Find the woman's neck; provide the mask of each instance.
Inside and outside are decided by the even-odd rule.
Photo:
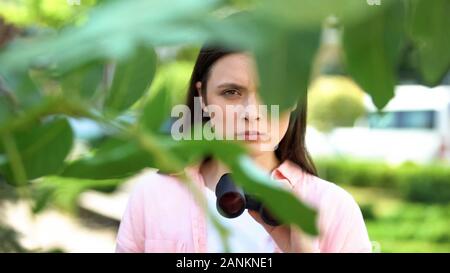
[[[256,164],[257,165],[265,171],[269,173],[271,172],[281,164],[280,160],[276,157],[275,152],[271,151],[273,152],[266,152],[252,157],[252,158]]]
[[[200,172],[203,177],[206,186],[213,191],[214,191],[220,177],[224,174],[230,172],[229,168],[224,164],[220,161],[216,160],[212,158],[206,162],[204,162],[200,168]],[[256,165],[258,166],[268,173],[271,173],[273,169],[279,166],[281,162],[279,161],[274,152],[266,152],[252,157]]]

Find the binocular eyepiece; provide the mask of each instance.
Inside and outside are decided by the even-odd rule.
[[[247,209],[258,211],[263,221],[267,224],[272,226],[276,226],[280,225],[279,223],[261,203],[256,198],[249,195],[244,192],[242,188],[237,187],[233,181],[230,173],[226,173],[220,178],[215,190],[216,198],[216,205],[217,209],[221,215],[227,218],[235,218],[239,216]]]

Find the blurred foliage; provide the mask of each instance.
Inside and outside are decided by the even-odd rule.
[[[431,85],[438,85],[441,81],[444,75],[450,68],[450,49],[450,31],[448,27],[450,24],[450,17],[445,15],[450,9],[450,1],[444,0],[436,0],[431,3],[418,0],[411,0],[409,19],[408,31],[410,38],[416,49],[418,68],[425,82]]]
[[[76,212],[77,208],[76,201],[80,193],[87,190],[94,190],[107,193],[115,190],[123,181],[119,179],[99,180],[88,179],[70,178],[47,176],[36,182],[32,189],[32,193],[34,201],[33,212],[37,213],[45,209],[50,204],[60,209],[70,212]]]
[[[61,27],[69,23],[80,22],[80,15],[87,11],[91,7],[96,4],[97,0],[84,0],[80,1],[80,5],[74,6],[68,5],[68,2],[64,0],[4,0],[0,2],[0,17],[5,17],[10,22],[20,26],[26,26],[37,25],[43,27]]]
[[[158,92],[162,90],[167,89],[171,97],[169,98],[171,105],[173,105],[185,103],[186,97],[186,90],[188,89],[190,77],[194,66],[194,62],[182,61],[173,61],[164,64],[159,67],[153,83],[149,91],[149,96],[154,96]],[[198,53],[198,50],[195,52]]]
[[[184,0],[152,1],[144,0],[120,1],[82,1],[82,6],[63,6],[61,1],[40,0],[4,1],[0,9],[7,20],[24,28],[18,39],[4,31],[0,31],[0,39],[5,45],[0,51],[0,175],[9,183],[24,189],[36,187],[36,212],[45,207],[47,202],[60,200],[63,207],[71,207],[64,202],[75,202],[79,193],[90,188],[110,188],[147,167],[155,168],[165,173],[177,173],[207,155],[211,155],[228,164],[240,184],[257,195],[281,221],[300,226],[308,233],[316,234],[315,212],[268,178],[255,166],[242,147],[236,143],[220,141],[176,141],[159,130],[170,115],[170,106],[182,98],[181,87],[171,82],[186,79],[188,67],[158,64],[155,48],[189,45],[195,48],[204,43],[218,43],[255,53],[261,81],[261,96],[266,103],[280,105],[281,110],[291,106],[305,95],[320,42],[322,23],[333,14],[343,30],[343,57],[348,71],[358,85],[372,96],[376,105],[382,108],[392,96],[404,45],[412,45],[418,59],[415,68],[429,85],[437,84],[448,71],[450,60],[449,56],[450,24],[446,12],[449,1],[443,0],[430,1],[420,0],[403,1],[385,0],[381,6],[370,6],[362,0],[288,0],[281,3],[269,0],[256,1]],[[100,124],[106,138],[90,152],[77,158],[69,157],[74,141],[68,118],[85,118]],[[385,176],[370,168],[361,178]],[[429,21],[417,15],[422,13],[430,15],[433,32],[427,32]],[[182,77],[171,80],[158,80],[172,74],[184,72]],[[221,18],[243,8],[250,11]],[[336,174],[330,181],[344,181]],[[441,190],[442,200],[446,200],[448,194]],[[68,200],[60,199],[70,192]],[[417,196],[417,191],[410,190],[412,196]],[[440,173],[434,181],[442,181]],[[368,179],[353,179],[359,183]],[[29,32],[30,26],[38,30]]]
[[[391,7],[388,9],[382,9],[377,16],[368,17],[353,25],[349,26],[344,30],[343,41],[348,71],[364,90],[372,94],[371,90],[377,90],[377,95],[373,96],[374,104],[381,109],[394,94],[393,87],[397,80],[397,76],[395,72],[399,63],[401,51],[404,45],[405,37],[405,15],[404,3],[401,1],[390,1]]]
[[[7,181],[14,181],[19,185],[23,185],[27,180],[58,172],[63,168],[64,160],[71,149],[73,140],[73,135],[70,126],[65,118],[57,118],[40,124],[35,124],[30,128],[25,128],[15,131],[13,135],[3,134],[3,144],[0,148],[4,148],[3,152],[9,155],[9,160],[0,165],[0,170]]]
[[[403,203],[385,216],[377,218],[376,221],[367,221],[368,230],[372,240],[378,241],[381,245],[383,252],[446,252],[450,251],[450,229],[448,228],[450,224],[449,205],[439,205],[425,206],[417,204]]]
[[[16,202],[18,197],[16,192],[13,187],[7,184],[0,177],[0,252],[26,252],[27,250],[21,245],[20,240],[20,233],[18,232],[7,223],[5,223],[5,214],[4,209],[6,201],[11,202]]]
[[[17,252],[25,252],[26,250],[21,245],[19,241],[19,234],[12,228],[7,225],[0,222],[0,252],[4,253]]]
[[[308,92],[308,122],[316,128],[322,131],[328,131],[336,127],[352,127],[357,118],[361,116],[365,113],[364,98],[364,93],[357,85],[348,78],[343,76],[322,76],[317,78],[312,84]]]
[[[380,247],[382,252],[450,252],[450,225],[449,204],[435,204],[413,203],[403,200],[401,196],[388,189],[384,190],[373,190],[376,188],[362,188],[345,185],[344,187],[353,195],[360,205],[371,240],[376,242]]]
[[[341,185],[349,185],[363,187],[378,187],[392,189],[405,199],[412,202],[435,203],[441,203],[446,204],[450,203],[450,169],[446,163],[440,163],[421,165],[407,162],[397,166],[393,166],[384,162],[345,158],[339,158],[327,159],[323,158],[315,161],[319,171],[320,176],[325,179]]]

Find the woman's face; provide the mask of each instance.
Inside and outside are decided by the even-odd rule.
[[[206,101],[207,105],[205,105],[205,98],[202,98],[202,103],[203,109],[207,111],[211,118],[211,124],[214,128],[215,135],[224,139],[242,140],[249,147],[252,154],[257,154],[266,151],[274,151],[288,129],[290,111],[279,113],[274,107],[272,110],[270,105],[263,105],[258,92],[258,76],[254,60],[250,54],[244,53],[234,53],[225,56],[219,59],[212,65],[207,82],[206,91]],[[197,82],[196,88],[201,96],[201,82]],[[276,113],[269,115],[274,109]]]

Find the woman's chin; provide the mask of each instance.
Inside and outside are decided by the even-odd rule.
[[[274,151],[273,145],[270,144],[270,142],[256,141],[243,141],[245,146],[247,147],[251,155],[255,155],[259,154],[263,152],[272,151]]]

